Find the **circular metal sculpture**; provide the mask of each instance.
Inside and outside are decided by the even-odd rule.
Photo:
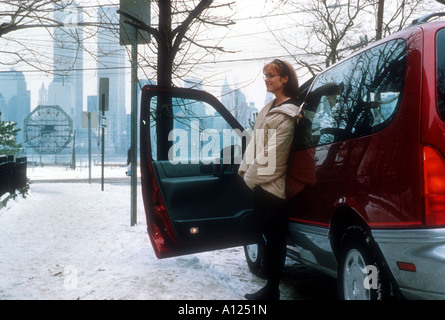
[[[25,118],[24,129],[25,139],[26,143],[32,147],[38,154],[57,154],[63,150],[72,140],[73,126],[73,122],[70,116],[60,107],[58,105],[46,106],[39,105]]]

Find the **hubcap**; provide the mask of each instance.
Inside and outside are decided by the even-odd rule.
[[[370,294],[370,290],[364,287],[364,282],[367,276],[367,272],[365,270],[366,264],[364,259],[361,253],[357,249],[353,249],[348,252],[346,257],[343,272],[343,286],[344,296],[345,300],[370,300],[371,296]]]

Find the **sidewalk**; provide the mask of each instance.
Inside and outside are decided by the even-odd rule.
[[[43,167],[28,173],[32,181],[29,194],[26,199],[19,197],[8,202],[7,206],[0,210],[0,293],[0,299],[207,299],[242,299],[244,293],[256,289],[262,284],[262,280],[255,277],[249,272],[243,255],[242,248],[238,248],[162,260],[158,260],[154,254],[146,230],[144,211],[139,189],[138,198],[137,226],[130,227],[130,179],[125,176],[125,168],[119,168],[118,172],[128,179],[128,184],[106,184],[103,192],[98,183],[53,183],[43,182],[47,170],[47,179],[63,172],[65,178],[72,180],[74,173],[56,168]],[[77,176],[83,179],[83,172]]]
[[[139,185],[138,190],[137,226],[130,226],[130,178],[125,176],[125,168],[110,169],[105,175],[119,179],[120,183],[106,183],[102,192],[100,183],[64,182],[53,182],[62,179],[81,181],[85,179],[85,170],[73,172],[58,167],[42,167],[28,170],[31,181],[30,191],[26,199],[19,197],[8,202],[5,208],[0,210],[0,299],[63,299],[67,300],[86,299],[113,300],[117,299],[182,300],[243,300],[244,293],[257,291],[265,282],[249,272],[242,247],[159,260],[155,256],[147,234],[144,210]],[[281,286],[282,300],[309,299],[332,299],[332,281],[292,261],[288,261]],[[120,173],[124,178],[119,178]]]

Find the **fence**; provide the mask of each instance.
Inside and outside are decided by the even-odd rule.
[[[27,187],[27,157],[15,158],[14,160],[14,156],[0,156],[0,199],[4,194],[8,193],[11,195],[15,195],[17,191],[24,193]]]

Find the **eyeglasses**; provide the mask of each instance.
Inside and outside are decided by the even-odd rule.
[[[266,79],[271,79],[275,77],[276,75],[277,77],[277,74],[271,73],[267,73],[263,75],[263,78]]]

